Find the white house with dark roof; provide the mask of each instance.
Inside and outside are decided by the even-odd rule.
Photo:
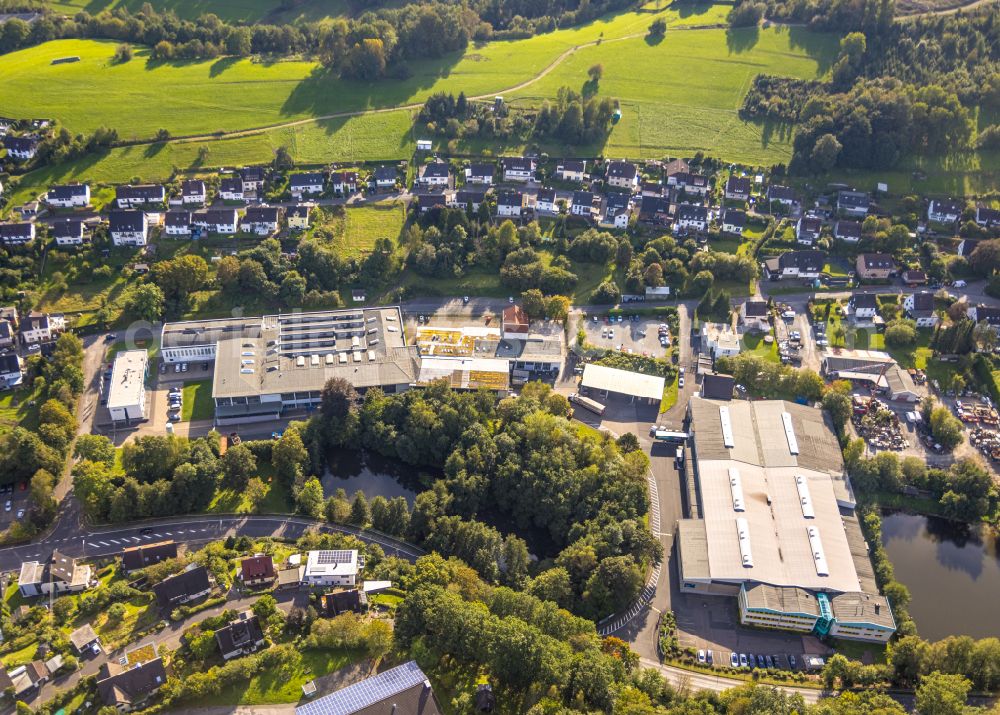
[[[686,194],[693,195],[704,196],[709,192],[710,184],[708,177],[703,175],[687,172],[679,172],[668,177],[667,182],[668,186],[674,187]]]
[[[638,188],[640,181],[640,176],[637,167],[629,161],[610,161],[607,166],[606,173],[606,182],[608,186],[626,189],[630,191],[634,191]]]
[[[239,170],[239,175],[242,185],[243,193],[248,194],[253,192],[257,192],[263,189],[266,177],[266,171],[264,167],[258,166],[248,166]]]
[[[642,222],[651,225],[665,227],[670,225],[673,220],[670,203],[665,197],[659,196],[642,196],[639,205],[638,219]]]
[[[687,204],[681,204],[677,206],[675,218],[675,227],[677,228],[702,232],[707,230],[710,215],[707,207]]]
[[[223,208],[219,209],[212,209],[196,212],[192,215],[192,225],[204,229],[211,233],[229,235],[237,233],[239,222],[239,216],[236,208]]]
[[[858,243],[862,235],[862,226],[860,222],[846,219],[842,219],[837,221],[834,225],[833,234],[836,239],[851,243]]]
[[[356,584],[358,575],[364,567],[364,560],[359,554],[358,550],[316,550],[308,552],[306,565],[303,577],[303,583],[312,586],[352,586]]]
[[[602,227],[620,229],[627,229],[631,215],[631,199],[630,194],[611,192],[605,196],[603,208],[599,216],[598,224]]]
[[[244,184],[240,177],[226,177],[221,179],[219,189],[219,198],[225,201],[245,201]]]
[[[822,226],[822,220],[813,216],[804,216],[799,218],[796,224],[796,241],[800,244],[811,245],[820,238]]]
[[[733,235],[742,235],[747,219],[747,215],[745,211],[738,209],[726,208],[722,210],[719,222],[722,232]]]
[[[90,588],[92,570],[90,566],[54,550],[50,559],[43,563],[36,561],[27,561],[22,563],[17,586],[22,596],[27,598],[54,593],[79,592]]]
[[[544,188],[538,190],[536,195],[535,210],[538,212],[552,214],[559,212],[559,208],[556,202],[556,189]]]
[[[116,210],[109,213],[109,233],[114,245],[119,246],[145,246],[148,241],[148,235],[149,229],[148,222],[145,212],[138,210]]]
[[[170,236],[182,236],[189,237],[192,233],[192,212],[188,210],[173,210],[166,213],[164,217],[164,234]]]
[[[772,183],[768,188],[766,197],[769,204],[776,202],[788,207],[795,205],[797,201],[794,191],[789,187]]]
[[[334,191],[342,195],[348,195],[358,192],[358,173],[354,171],[340,171],[334,172],[330,175],[330,182]]]
[[[859,278],[867,280],[886,280],[895,272],[896,268],[894,261],[890,255],[883,253],[864,253],[857,256],[856,263],[856,270]]]
[[[867,215],[870,208],[870,197],[868,193],[859,191],[849,190],[842,190],[838,192],[836,206],[837,210],[845,215],[855,217],[863,217]]]
[[[420,168],[417,183],[423,187],[434,188],[441,188],[449,186],[450,180],[450,167],[448,163],[440,161],[435,161],[427,164]]]
[[[62,218],[53,222],[50,226],[50,231],[53,238],[58,246],[78,246],[83,244],[87,238],[85,225],[82,220],[69,218]]]
[[[244,232],[253,233],[259,236],[270,236],[277,232],[280,224],[281,212],[280,207],[262,206],[254,206],[247,209],[241,223],[241,228]]]
[[[521,217],[524,205],[524,196],[522,192],[515,190],[505,190],[498,193],[497,204],[497,215],[501,217]]]
[[[187,205],[203,205],[207,199],[207,189],[204,181],[200,180],[184,180],[181,185],[181,196],[182,204]]]
[[[486,189],[460,189],[452,196],[452,206],[466,210],[478,211],[480,207],[486,198]]]
[[[0,389],[9,389],[21,384],[23,379],[22,364],[21,358],[17,354],[12,352],[0,354]]]
[[[382,190],[389,190],[395,188],[398,177],[398,173],[395,166],[379,166],[374,169],[372,175],[377,189]]]
[[[416,194],[416,202],[421,214],[436,208],[443,208],[448,206],[450,202],[450,197],[448,192],[438,191],[428,193],[424,193]]]
[[[309,228],[310,213],[313,205],[308,203],[300,203],[287,209],[286,216],[289,229],[301,231]]]
[[[292,196],[298,200],[305,196],[319,195],[324,191],[325,185],[325,176],[320,172],[312,172],[293,174],[289,180],[289,189]]]
[[[761,300],[747,300],[740,307],[740,324],[745,330],[757,332],[767,332],[770,328],[770,313],[767,301]]]
[[[786,279],[806,279],[810,280],[818,278],[822,273],[827,256],[825,252],[817,250],[796,250],[783,253],[779,256],[768,259],[763,262],[765,277],[769,280],[775,281]]]
[[[724,191],[725,198],[729,200],[745,201],[749,199],[752,185],[750,177],[743,177],[731,175],[727,180]]]
[[[11,158],[23,161],[32,159],[36,154],[38,146],[38,142],[37,138],[29,136],[15,136],[7,135],[2,138],[2,143],[8,154]]]
[[[585,160],[563,160],[557,165],[556,172],[557,178],[566,181],[578,183],[585,181],[587,177]]]
[[[935,199],[929,202],[927,216],[929,220],[939,223],[954,223],[959,220],[965,207],[963,203],[952,199],[942,200]]]
[[[50,187],[45,196],[45,202],[51,206],[62,208],[73,208],[89,206],[91,198],[91,192],[88,184],[72,184],[68,185],[58,185]]]
[[[493,184],[495,172],[495,168],[493,164],[483,163],[473,163],[464,170],[466,184],[484,185],[488,186]]]
[[[522,157],[503,157],[500,161],[503,173],[503,181],[526,182],[533,180],[537,166],[534,158]]]
[[[0,224],[0,242],[8,246],[23,246],[33,241],[36,235],[35,224],[28,222],[12,223]]]
[[[579,216],[590,220],[594,219],[597,209],[595,206],[596,195],[591,192],[585,191],[574,191],[570,208],[570,213],[575,216]]]
[[[20,337],[22,342],[27,345],[50,342],[56,339],[60,333],[64,332],[66,327],[65,317],[61,314],[51,314],[32,311],[19,323]]]
[[[144,185],[121,185],[116,187],[116,205],[121,209],[126,209],[165,203],[166,199],[165,187],[158,184],[148,184]]]
[[[873,322],[878,314],[878,303],[875,293],[854,293],[848,303],[847,312],[853,322],[863,324],[869,324]]]
[[[927,290],[916,293],[907,294],[903,299],[903,308],[907,317],[915,321],[918,328],[933,328],[941,321],[935,310],[935,303],[933,294]]]
[[[967,316],[977,324],[984,322],[1000,334],[1000,308],[981,304],[976,306],[972,306],[967,309]]]
[[[986,207],[977,207],[976,212],[975,220],[978,225],[985,228],[991,228],[1000,227],[1000,210]]]

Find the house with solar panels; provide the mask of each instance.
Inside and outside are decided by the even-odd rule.
[[[356,584],[358,575],[364,566],[364,561],[357,550],[309,550],[302,582],[307,585],[323,587],[334,586],[352,586]]]
[[[414,660],[405,663],[296,708],[295,715],[352,715],[362,713],[369,715],[440,715],[442,710],[434,695],[430,682]]]

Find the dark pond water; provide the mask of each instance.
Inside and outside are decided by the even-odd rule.
[[[916,622],[920,637],[936,641],[949,635],[967,635],[975,637],[1000,636],[1000,616],[996,607],[1000,596],[1000,545],[994,534],[982,528],[926,516],[887,512],[883,516],[882,525],[883,543],[893,565],[897,580],[906,585],[911,593],[910,612]]]
[[[329,467],[321,481],[326,495],[331,497],[337,489],[344,489],[349,498],[358,490],[362,491],[370,501],[374,496],[382,496],[389,499],[401,496],[405,497],[411,506],[416,495],[427,488],[433,481],[433,476],[397,461],[373,453],[350,450],[340,450],[328,456]]]

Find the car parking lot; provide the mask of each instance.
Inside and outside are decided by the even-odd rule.
[[[618,316],[614,318],[606,314],[586,314],[584,328],[589,343],[598,347],[621,350],[635,354],[657,357],[664,357],[667,348],[673,345],[677,337],[668,333],[666,343],[662,342],[659,329],[662,320],[641,316]]]
[[[30,484],[26,481],[0,486],[0,529],[7,529],[14,521],[26,521],[30,502]]]

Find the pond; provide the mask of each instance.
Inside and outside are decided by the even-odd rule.
[[[978,638],[1000,635],[1000,621],[997,617],[996,605],[1000,590],[1000,544],[995,534],[977,525],[968,525],[933,517],[886,511],[883,516],[882,536],[884,546],[894,567],[896,579],[907,586],[911,594],[910,612],[916,623],[919,635],[927,640],[938,640],[950,635],[966,635]]]
[[[337,489],[344,489],[350,499],[357,490],[361,490],[369,501],[378,495],[390,499],[400,496],[405,497],[411,508],[417,494],[425,489],[433,481],[433,476],[425,476],[426,482],[420,481],[423,472],[419,469],[371,452],[352,450],[338,450],[328,455],[328,467],[321,481],[326,495],[331,497]]]

